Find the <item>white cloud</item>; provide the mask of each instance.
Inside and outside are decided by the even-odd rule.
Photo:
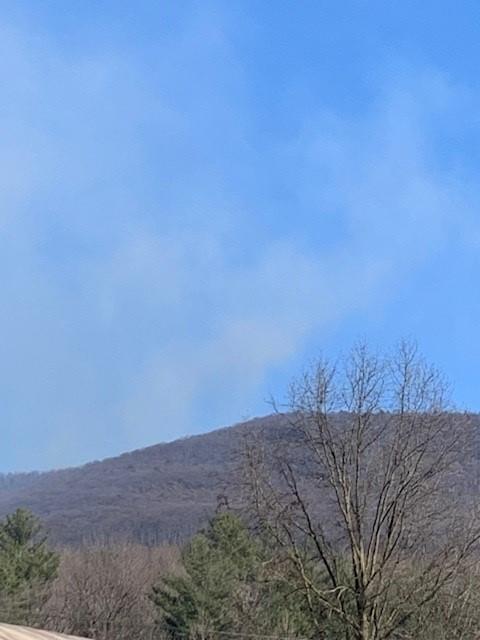
[[[456,180],[447,166],[436,167],[435,141],[424,124],[425,119],[456,116],[455,90],[435,74],[404,79],[400,85],[382,95],[372,110],[363,117],[351,120],[319,114],[303,131],[292,152],[299,164],[297,190],[304,188],[320,216],[331,207],[344,225],[345,233],[332,252],[323,246],[317,251],[294,245],[288,238],[265,247],[254,262],[232,268],[220,250],[213,262],[206,265],[190,264],[188,270],[194,279],[192,283],[212,302],[201,321],[215,325],[215,335],[189,341],[187,331],[166,355],[162,350],[139,379],[136,393],[127,400],[127,421],[141,423],[147,427],[156,420],[131,418],[156,405],[155,415],[161,420],[165,397],[182,397],[181,429],[187,433],[195,419],[196,403],[210,394],[221,398],[217,407],[219,419],[225,422],[235,419],[250,397],[256,398],[271,368],[285,363],[304,346],[310,336],[362,309],[383,303],[394,295],[395,289],[419,267],[446,247],[454,230],[468,223],[472,209],[465,197],[465,184]],[[168,423],[176,425],[177,410],[174,402],[167,411]],[[187,302],[191,287],[187,285],[183,290]],[[156,381],[153,392],[148,380]]]
[[[321,106],[300,122],[297,139],[258,149],[248,138],[254,112],[243,94],[246,77],[221,25],[199,19],[168,44],[168,56],[150,73],[137,60],[100,51],[75,60],[47,47],[27,44],[25,34],[11,33],[4,45],[2,73],[13,88],[0,131],[9,142],[0,158],[3,232],[1,263],[5,312],[0,322],[3,369],[0,379],[8,395],[1,418],[17,441],[18,456],[32,466],[71,463],[232,421],[260,409],[270,371],[287,364],[313,337],[353,314],[389,299],[395,286],[449,242],[454,222],[470,216],[471,198],[457,169],[437,165],[436,136],[425,121],[454,118],[465,97],[439,74],[411,75],[380,92],[376,103],[362,115],[327,114]],[[254,235],[260,210],[253,194],[243,193],[244,185],[252,185],[251,166],[279,166],[300,208],[295,238],[272,227],[271,234]],[[324,220],[341,230],[321,239]]]

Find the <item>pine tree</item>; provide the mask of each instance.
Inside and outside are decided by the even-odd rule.
[[[173,636],[208,638],[211,634],[234,629],[239,618],[243,615],[242,609],[252,598],[260,562],[258,549],[239,519],[231,513],[226,512],[218,515],[212,521],[207,530],[195,536],[183,551],[182,557],[186,575],[169,577],[154,589],[152,599],[162,612],[162,622]]]
[[[275,560],[258,539],[252,536],[240,519],[230,512],[221,512],[213,519],[206,530],[196,535],[184,549],[182,554],[184,574],[165,578],[153,591],[152,599],[160,611],[160,624],[171,637],[181,640],[187,639],[206,640],[234,633],[294,634],[307,635],[309,631],[304,602],[297,590],[293,590],[281,573],[274,568]]]
[[[14,513],[6,517],[0,524],[0,617],[4,622],[19,623],[25,623],[32,622],[44,599],[46,586],[53,580],[56,575],[59,559],[57,554],[48,549],[46,538],[42,533],[41,525],[35,516],[25,509],[17,509]]]

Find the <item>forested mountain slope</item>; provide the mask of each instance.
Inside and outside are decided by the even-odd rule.
[[[259,433],[268,438],[283,437],[282,420],[277,416],[258,419],[212,432],[138,450],[116,457],[74,468],[49,472],[0,476],[0,515],[4,515],[20,507],[28,508],[41,518],[54,541],[61,544],[78,544],[84,541],[114,537],[126,537],[147,543],[184,538],[196,530],[214,510],[219,496],[233,491],[244,439],[250,434]]]
[[[148,544],[163,541],[181,540],[196,531],[214,510],[220,495],[234,496],[238,490],[240,454],[246,440],[256,435],[270,447],[295,437],[284,418],[275,415],[256,419],[230,427],[164,444],[160,444],[75,468],[49,472],[0,476],[0,516],[10,513],[18,507],[28,508],[42,519],[53,541],[60,544],[74,544],[114,538],[130,538]],[[478,449],[475,445],[473,454],[466,452],[464,471],[476,486]],[[471,415],[470,419],[475,440],[480,429],[480,415]]]

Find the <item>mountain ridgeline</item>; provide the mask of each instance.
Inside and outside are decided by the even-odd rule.
[[[220,499],[227,496],[235,501],[239,492],[241,455],[245,442],[255,437],[267,447],[280,446],[297,437],[284,416],[272,415],[224,428],[205,434],[157,445],[79,467],[55,471],[0,475],[0,517],[10,513],[19,507],[28,508],[43,521],[51,541],[59,545],[76,546],[97,541],[127,539],[146,544],[181,541],[189,537],[203,525],[213,513]],[[468,420],[474,446],[465,453],[465,463],[458,473],[460,480],[473,487],[477,486],[479,452],[480,415],[468,414]],[[459,414],[458,419],[466,419]]]

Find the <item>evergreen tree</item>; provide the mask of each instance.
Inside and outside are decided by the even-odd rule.
[[[182,555],[184,570],[183,575],[171,576],[163,580],[154,590],[152,597],[161,614],[159,624],[174,638],[182,639],[186,637],[203,640],[233,633],[299,634],[308,635],[309,627],[303,599],[298,591],[293,590],[280,572],[274,569],[275,560],[268,556],[261,542],[252,536],[238,517],[229,512],[221,512],[213,519],[206,530],[196,535],[184,549]]]
[[[46,586],[55,578],[59,562],[58,555],[47,548],[46,537],[42,535],[42,530],[39,521],[28,510],[18,509],[12,514],[7,516],[0,524],[0,616],[3,621],[13,623],[32,622],[44,599]]]
[[[254,587],[260,561],[258,549],[239,519],[230,513],[222,513],[212,520],[207,530],[195,536],[183,551],[182,558],[186,574],[179,576],[171,576],[154,589],[153,600],[162,612],[162,621],[173,635],[206,638],[213,632],[226,631],[234,628],[246,600],[250,599],[247,593]],[[240,594],[242,587],[245,593]]]

